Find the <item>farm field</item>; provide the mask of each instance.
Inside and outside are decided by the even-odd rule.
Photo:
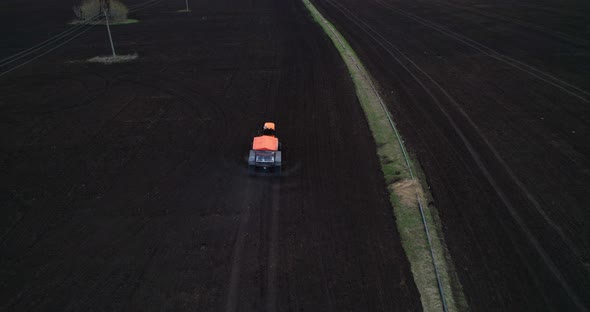
[[[338,52],[299,0],[208,0],[191,2],[192,14],[176,13],[184,7],[182,1],[150,1],[148,7],[137,1],[126,1],[139,23],[111,27],[118,54],[138,54],[137,61],[116,65],[90,64],[85,59],[110,53],[105,26],[95,26],[62,47],[0,77],[0,283],[0,311],[421,311],[420,299],[399,239],[374,144],[351,80]],[[13,55],[70,27],[72,1],[6,0],[0,4],[0,59]],[[253,136],[266,120],[276,121],[278,137],[283,141],[285,166],[282,177],[249,177],[245,163]]]
[[[441,217],[447,246],[454,261],[470,308],[474,311],[562,311],[587,310],[590,305],[590,261],[589,228],[590,142],[589,138],[590,102],[590,5],[583,1],[553,1],[419,0],[313,0],[316,5],[347,39],[376,80],[411,152],[420,162]]]

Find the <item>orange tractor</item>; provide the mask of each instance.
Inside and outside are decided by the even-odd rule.
[[[253,173],[257,168],[261,168],[265,170],[272,170],[276,173],[280,174],[282,160],[279,141],[275,134],[275,124],[271,122],[264,123],[263,132],[261,136],[254,137],[251,151],[250,152],[248,162],[250,172]]]

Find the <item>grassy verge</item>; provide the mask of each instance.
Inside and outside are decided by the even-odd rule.
[[[109,22],[110,26],[123,25],[139,23],[139,20],[135,19],[127,19],[125,20],[113,22],[114,21]],[[89,25],[93,24],[100,25],[106,25],[106,21],[95,22],[91,22],[78,20],[73,21],[68,24],[73,25],[84,24],[88,23]]]
[[[111,64],[124,63],[130,62],[136,60],[138,57],[137,53],[129,55],[105,56],[99,56],[88,59],[87,62],[94,63],[99,63],[109,65]]]
[[[309,0],[302,0],[316,22],[321,26],[332,41],[346,64],[355,85],[357,96],[364,110],[371,130],[377,145],[377,151],[385,179],[390,188],[390,198],[404,250],[410,263],[413,277],[421,297],[422,306],[425,311],[442,311],[442,303],[438,288],[427,239],[418,206],[417,197],[420,197],[424,207],[425,218],[432,238],[432,247],[444,290],[446,301],[449,311],[464,311],[468,309],[464,296],[450,257],[445,247],[438,213],[434,206],[425,204],[433,201],[431,195],[423,190],[420,180],[424,181],[424,176],[419,167],[403,155],[405,152],[402,141],[389,118],[370,76],[351,47],[333,25],[327,21]]]
[[[121,25],[132,24],[139,23],[139,20],[135,19],[127,19],[123,21],[114,22],[116,23],[111,23],[111,25]]]

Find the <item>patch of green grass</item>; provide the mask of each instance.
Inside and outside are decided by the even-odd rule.
[[[139,23],[139,20],[135,19],[126,19],[126,20],[118,22],[113,23],[110,25],[123,25]]]
[[[125,19],[127,20],[112,22],[112,21],[108,24],[111,26],[121,25],[125,25],[139,23],[140,21],[136,19]],[[75,20],[69,23],[70,25],[74,25],[86,23],[88,22],[86,21]],[[102,21],[97,23],[89,22],[89,24],[106,25],[106,21]]]
[[[402,179],[401,174],[400,167],[398,163],[394,162],[389,162],[389,163],[382,161],[381,166],[382,166],[382,170],[385,176],[386,182],[389,185],[394,183]]]

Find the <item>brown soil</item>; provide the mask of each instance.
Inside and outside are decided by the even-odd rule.
[[[112,28],[118,53],[140,55],[135,62],[109,65],[73,62],[110,53],[105,29],[98,27],[43,58],[0,78],[0,258],[0,311],[184,311],[404,311],[421,309],[419,297],[400,243],[373,142],[349,75],[335,48],[298,0],[265,1],[207,0],[193,3],[192,15],[174,13],[183,5],[166,1],[130,16],[143,22]],[[1,59],[61,31],[71,17],[70,1],[3,1],[3,12],[11,11],[0,29],[19,28],[19,34],[2,33]],[[284,177],[248,177],[246,163],[251,138],[266,120],[274,120],[284,147]],[[41,20],[35,24],[19,20],[34,8]]]
[[[587,189],[590,184],[589,104],[590,100],[590,43],[587,39],[590,5],[577,1],[515,1],[362,0],[315,0],[314,2],[344,35],[378,82],[406,142],[423,166],[441,218],[447,244],[455,263],[470,306],[474,310],[524,311],[557,310],[582,310],[590,306],[590,255],[589,230],[590,210],[586,209],[590,194]]]

